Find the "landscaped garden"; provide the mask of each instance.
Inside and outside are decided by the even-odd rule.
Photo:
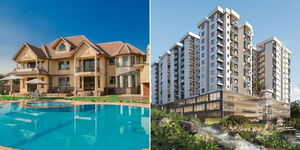
[[[251,124],[247,118],[242,116],[231,116],[225,119],[219,118],[207,118],[203,121],[190,116],[183,116],[180,114],[174,113],[170,114],[152,107],[151,125],[151,129],[152,148],[155,149],[166,150],[170,149],[174,150],[189,149],[187,150],[199,149],[203,150],[234,149],[251,149],[286,150],[300,150],[300,147],[292,144],[285,138],[285,135],[290,134],[289,131],[282,131],[268,130],[265,124]],[[181,122],[187,121],[191,123],[195,122],[198,129],[197,133],[190,132],[190,128],[186,128],[187,126]]]

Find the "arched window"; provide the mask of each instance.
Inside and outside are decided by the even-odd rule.
[[[66,46],[63,42],[59,47],[59,51],[66,51]]]

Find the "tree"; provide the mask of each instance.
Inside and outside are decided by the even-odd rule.
[[[292,102],[290,106],[291,116],[293,118],[300,118],[300,100],[295,100],[297,101]]]
[[[265,87],[263,84],[256,82],[254,83],[253,84],[253,88],[254,92],[258,95],[260,95],[261,91],[266,88]]]

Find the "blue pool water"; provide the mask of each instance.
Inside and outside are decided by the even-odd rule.
[[[51,106],[49,107],[56,106],[63,106],[70,105],[70,103],[64,102],[57,102],[47,101],[43,101],[41,102],[37,102],[27,103],[27,106],[34,107],[40,107]]]
[[[5,104],[0,107],[0,145],[25,150],[110,150],[135,150],[145,148],[149,148],[149,134],[150,130],[149,121],[149,109],[145,108],[113,105],[85,105],[56,108],[28,108],[20,107],[16,104]]]

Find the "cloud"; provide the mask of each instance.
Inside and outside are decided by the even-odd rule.
[[[300,88],[291,88],[291,101],[297,100],[300,99]]]

